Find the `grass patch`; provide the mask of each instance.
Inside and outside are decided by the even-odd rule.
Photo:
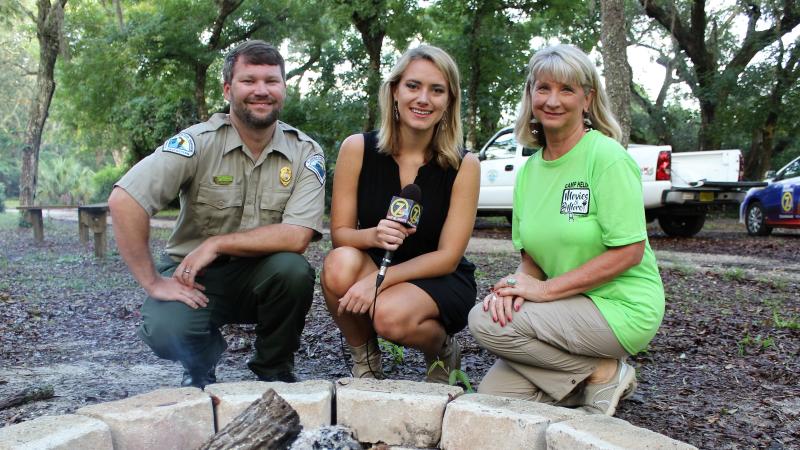
[[[773,315],[772,317],[775,328],[782,329],[789,329],[796,330],[800,329],[800,319],[796,316],[790,316],[785,318],[775,309],[773,309]]]
[[[768,336],[762,338],[760,334],[753,337],[747,332],[744,337],[738,343],[738,353],[740,357],[744,357],[748,348],[754,347],[758,351],[765,350],[775,345],[775,341],[772,337]]]
[[[150,233],[151,245],[154,239],[159,240],[167,240],[172,233],[172,229],[156,228],[151,228]]]
[[[743,281],[745,278],[745,271],[740,268],[730,268],[725,270],[722,275],[725,280],[730,281]]]
[[[154,217],[158,218],[167,219],[174,219],[178,217],[180,210],[178,209],[166,209],[157,212]]]
[[[694,266],[686,264],[675,264],[671,269],[683,276],[691,276],[697,272],[697,268]]]
[[[17,211],[11,212],[7,211],[0,214],[0,228],[5,230],[9,230],[18,227],[18,223],[20,219],[20,215]]]

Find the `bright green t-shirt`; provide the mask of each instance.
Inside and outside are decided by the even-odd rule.
[[[514,194],[512,240],[517,250],[524,249],[551,279],[579,267],[610,248],[645,241],[645,251],[641,263],[627,270],[612,280],[584,293],[593,300],[623,347],[632,355],[643,350],[656,333],[664,315],[664,290],[654,255],[647,240],[640,171],[637,164],[617,142],[597,131],[590,131],[566,154],[554,161],[544,161],[539,151],[530,157],[517,176]]]

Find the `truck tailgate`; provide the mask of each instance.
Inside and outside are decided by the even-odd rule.
[[[721,182],[736,182],[739,178],[739,173],[741,153],[739,150],[708,150],[710,151],[687,152],[672,152],[672,187],[688,187],[702,180]]]

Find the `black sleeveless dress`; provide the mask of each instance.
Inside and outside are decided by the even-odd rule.
[[[441,232],[449,210],[452,188],[458,171],[452,168],[443,169],[433,160],[419,168],[415,183],[420,187],[422,212],[416,233],[408,237],[395,253],[392,264],[397,264],[437,249]],[[385,218],[392,196],[398,195],[402,190],[398,165],[391,156],[378,153],[377,142],[377,132],[364,133],[364,155],[358,183],[357,204],[358,229],[374,228],[381,219]],[[463,256],[454,272],[443,276],[409,281],[429,294],[437,304],[443,326],[448,334],[454,334],[466,326],[469,312],[476,300],[477,288],[474,276],[475,266]],[[385,252],[385,250],[374,248],[366,251],[378,267]]]

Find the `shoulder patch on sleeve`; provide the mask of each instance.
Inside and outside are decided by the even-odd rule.
[[[187,132],[182,132],[167,140],[162,147],[162,151],[175,153],[185,157],[192,157],[195,152],[195,144],[193,139]]]
[[[310,170],[314,173],[321,185],[325,184],[326,171],[325,164],[324,156],[321,154],[314,154],[307,159],[304,164],[306,168]]]

